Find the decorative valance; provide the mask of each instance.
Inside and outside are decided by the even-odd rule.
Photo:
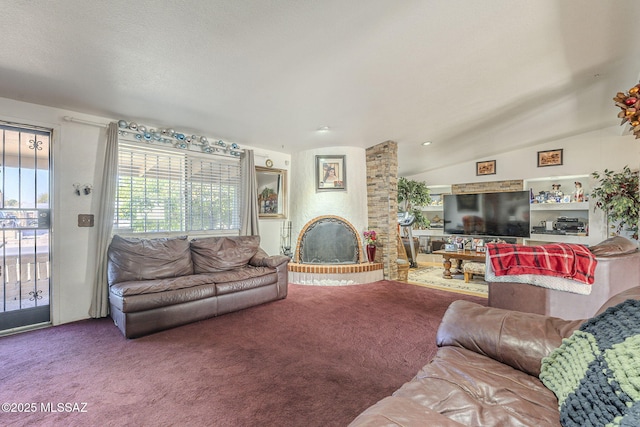
[[[155,129],[140,125],[132,121],[118,120],[119,136],[130,136],[134,139],[141,142],[172,145],[171,146],[180,149],[196,151],[198,150],[204,153],[211,154],[226,155],[235,157],[239,157],[244,151],[235,143],[228,143],[218,139],[211,143],[206,137],[184,132],[177,132],[173,129],[169,128]]]

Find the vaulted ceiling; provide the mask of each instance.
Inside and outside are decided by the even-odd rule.
[[[368,147],[387,140],[398,141],[400,175],[408,175],[611,126],[620,123],[611,97],[637,83],[640,70],[640,48],[637,19],[640,15],[640,0],[561,0],[514,1],[510,0],[271,0],[110,0],[69,0],[47,1],[4,0],[0,9],[3,24],[0,28],[0,96],[118,119],[125,118],[183,130],[253,146],[288,153],[320,147],[343,146]]]

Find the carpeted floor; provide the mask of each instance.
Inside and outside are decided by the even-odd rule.
[[[0,402],[15,403],[10,409],[33,411],[24,413],[0,413],[0,424],[6,426],[40,425],[237,426],[345,426],[367,407],[391,393],[415,375],[435,354],[435,333],[445,309],[455,299],[466,299],[486,305],[485,299],[396,282],[382,281],[376,283],[343,287],[290,285],[289,298],[132,340],[126,340],[109,319],[87,320],[0,338]]]
[[[454,274],[452,279],[445,279],[442,275],[444,270],[443,267],[421,266],[421,267],[409,270],[408,277],[408,282],[437,289],[477,296],[484,297],[488,297],[488,286],[482,276],[474,275],[473,279],[469,282],[465,283],[463,274]]]

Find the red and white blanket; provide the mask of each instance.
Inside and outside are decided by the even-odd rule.
[[[587,247],[582,245],[557,243],[537,246],[530,246],[501,243],[490,243],[486,245],[488,259],[496,276],[531,274],[560,277],[573,280],[590,285],[594,283],[595,271],[597,261],[595,257]]]

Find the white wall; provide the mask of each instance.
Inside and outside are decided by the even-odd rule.
[[[640,168],[640,142],[621,127],[609,128],[510,152],[488,158],[478,159],[479,161],[496,160],[496,175],[476,176],[476,161],[438,169],[407,177],[425,182],[431,186],[506,180],[548,178],[552,179],[563,176],[588,175],[595,171],[602,172],[606,169],[618,171],[627,166],[636,170]],[[590,212],[589,231],[589,244],[596,244],[609,236],[610,231],[607,226],[603,211]],[[537,167],[537,151],[563,149],[563,166]],[[587,188],[597,187],[597,181],[590,177]],[[573,187],[564,187],[564,191],[573,191]]]
[[[52,249],[52,321],[55,325],[87,318],[92,296],[92,285],[95,274],[95,254],[96,228],[81,228],[77,226],[77,214],[97,214],[101,192],[100,185],[104,152],[102,147],[106,138],[106,128],[64,121],[64,115],[93,122],[105,123],[122,118],[106,118],[0,98],[0,120],[46,127],[54,129],[52,146],[53,164],[52,227],[51,245]],[[263,247],[270,255],[279,253],[279,223],[261,219],[260,226]],[[256,150],[256,165],[264,165],[266,158],[272,158],[275,168],[287,169],[290,161],[290,155],[262,150]],[[93,184],[94,190],[90,196],[76,196],[72,183]],[[253,148],[243,144],[241,148]],[[148,126],[154,123],[143,123]]]
[[[290,203],[292,227],[292,246],[294,250],[300,232],[306,223],[317,216],[328,215],[334,215],[342,217],[351,223],[357,231],[362,232],[367,228],[367,197],[366,174],[366,158],[365,149],[357,147],[332,147],[298,152],[292,156]],[[347,191],[315,191],[315,155],[346,155]]]
[[[496,160],[496,175],[476,176],[476,166],[475,161],[442,168],[406,177],[422,181],[426,181],[427,185],[445,185],[465,183],[521,179],[527,179],[571,175],[589,174],[594,171],[602,171],[606,168],[612,170],[618,170],[627,165],[632,169],[638,169],[640,165],[640,142],[631,135],[627,134],[622,135],[623,129],[618,126],[597,131],[493,156],[489,158],[477,159],[478,161],[491,160]],[[563,166],[537,167],[537,151],[563,149]]]
[[[259,225],[261,240],[261,247],[270,255],[280,254],[281,250],[281,229],[284,222],[289,220],[291,210],[289,207],[286,212],[290,212],[287,219],[273,219],[271,218],[259,220]],[[290,186],[292,180],[290,170],[291,156],[287,154],[272,152],[260,149],[256,149],[254,154],[256,166],[266,166],[267,158],[273,161],[273,168],[287,170],[287,185],[288,193],[291,194]],[[290,207],[290,195],[287,200],[287,203]]]

